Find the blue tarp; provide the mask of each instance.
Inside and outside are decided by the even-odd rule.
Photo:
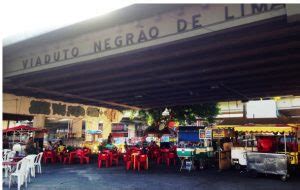
[[[199,136],[199,129],[202,129],[203,127],[190,126],[186,127],[185,126],[183,127],[179,127],[178,138],[179,142],[182,141],[198,142],[200,141]]]

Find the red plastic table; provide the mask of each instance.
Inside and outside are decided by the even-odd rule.
[[[15,167],[17,164],[17,162],[11,161],[6,161],[2,162],[3,167],[4,166],[8,166]],[[8,171],[9,170],[5,169],[4,177],[8,177]]]

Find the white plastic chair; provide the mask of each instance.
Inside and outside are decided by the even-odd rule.
[[[4,173],[4,177],[8,177],[8,172],[12,171],[11,170],[11,166],[9,165],[3,165]],[[3,155],[3,162],[9,162],[10,161],[8,151],[7,153]]]
[[[16,171],[9,176],[9,189],[10,189],[12,181],[12,177],[16,177],[17,179],[18,190],[20,190],[21,185],[23,185],[25,181],[26,186],[27,188],[27,181],[25,180],[26,174],[26,172],[28,161],[27,159],[23,159],[21,160],[17,163]]]
[[[19,151],[17,152],[21,153],[22,149],[21,145],[17,143],[18,144],[14,144],[12,150],[15,151]]]
[[[41,165],[42,155],[43,157],[43,152],[40,152],[36,157],[34,162],[34,166],[37,167],[37,173],[42,173]]]
[[[28,161],[27,172],[26,170],[27,174],[26,173],[27,177],[26,179],[28,179],[30,183],[31,180],[30,179],[31,175],[33,177],[35,177],[35,160],[37,156],[38,155],[29,155],[24,158],[27,159],[28,159],[29,163]]]
[[[13,150],[8,149],[3,149],[3,155],[7,154],[9,152]]]
[[[7,157],[7,161],[13,161],[13,159],[11,158],[15,157],[16,152],[15,151],[11,151],[6,154],[8,154]]]

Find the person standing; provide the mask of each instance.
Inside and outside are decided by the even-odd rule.
[[[142,152],[143,154],[147,154],[148,144],[145,137],[143,137],[142,146]]]
[[[34,146],[33,138],[31,137],[30,137],[27,142],[25,149],[26,156],[27,155],[34,154],[36,154],[37,151],[36,150]]]

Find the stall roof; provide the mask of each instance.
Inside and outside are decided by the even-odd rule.
[[[22,125],[18,126],[10,128],[3,130],[4,133],[10,132],[21,131],[37,131],[38,129],[39,128],[34,128],[27,125]]]
[[[256,133],[254,132],[271,133],[275,132],[280,133],[286,133],[295,132],[296,130],[296,128],[291,125],[273,125],[269,124],[271,125],[223,125],[225,126],[220,125],[215,127],[215,128],[222,129],[234,128],[235,131],[240,132],[251,132]]]

